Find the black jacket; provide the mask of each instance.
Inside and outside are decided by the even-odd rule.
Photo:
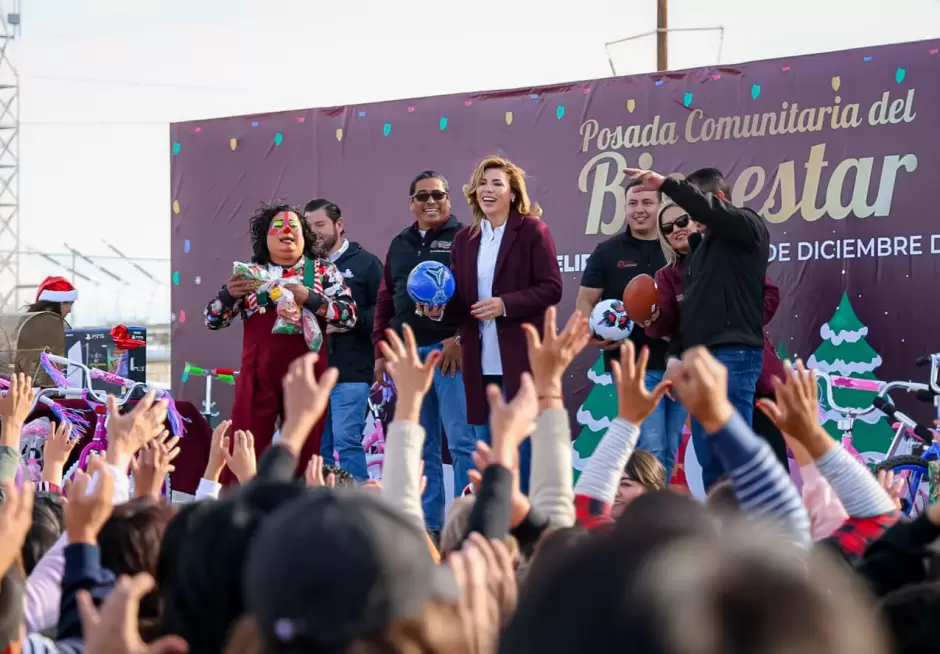
[[[329,365],[337,368],[339,372],[339,383],[372,383],[374,364],[371,338],[373,326],[373,317],[377,296],[383,273],[382,263],[376,256],[361,247],[360,243],[350,242],[346,250],[334,263],[343,276],[346,284],[350,290],[358,308],[359,316],[355,326],[349,333],[331,334],[327,337]]]
[[[456,327],[445,320],[440,322],[417,318],[415,304],[407,294],[407,277],[417,264],[426,261],[437,261],[449,267],[452,243],[456,233],[464,226],[452,215],[445,223],[436,229],[430,230],[422,237],[415,222],[392,239],[385,261],[383,282],[376,305],[372,340],[375,347],[375,358],[382,357],[378,344],[385,339],[384,330],[390,327],[400,334],[402,325],[406,323],[413,329],[419,346],[436,344],[455,335]]]
[[[763,220],[753,210],[737,207],[711,194],[704,194],[685,182],[667,178],[662,185],[662,191],[689,213],[690,218],[704,226],[707,230],[698,243],[690,243],[691,249],[686,261],[686,283],[680,321],[680,330],[684,348],[701,345],[711,348],[722,346],[763,348],[763,294],[769,256],[769,232]]]

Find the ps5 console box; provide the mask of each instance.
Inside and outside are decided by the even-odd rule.
[[[81,363],[90,368],[103,370],[137,382],[146,382],[146,328],[130,326],[126,328],[128,337],[143,344],[128,349],[115,341],[110,328],[73,329],[66,332],[66,358]],[[98,380],[92,380],[93,389],[118,394],[122,392],[121,387]],[[81,384],[81,370],[71,366],[67,377],[77,385]]]

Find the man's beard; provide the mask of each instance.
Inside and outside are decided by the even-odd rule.
[[[336,245],[340,237],[338,230],[334,228],[334,231],[331,236],[322,239],[318,237],[318,246],[320,246],[324,252],[328,254]]]
[[[318,258],[324,259],[328,259],[332,250],[339,238],[338,230],[335,230],[332,236],[326,238],[318,234],[315,241],[314,250]]]

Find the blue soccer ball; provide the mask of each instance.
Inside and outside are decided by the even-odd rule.
[[[410,297],[417,305],[442,306],[447,304],[454,295],[456,286],[454,278],[449,268],[443,264],[435,261],[426,261],[417,265],[410,273],[407,282],[407,291]]]

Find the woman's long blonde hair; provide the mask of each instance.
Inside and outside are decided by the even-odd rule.
[[[679,259],[682,255],[670,244],[667,238],[663,233],[661,226],[662,216],[667,209],[678,206],[675,202],[663,196],[663,201],[657,214],[657,221],[656,226],[658,237],[666,262],[666,267],[676,265]]]
[[[485,215],[480,207],[476,197],[476,192],[481,183],[484,173],[491,169],[499,169],[504,171],[509,179],[511,190],[515,197],[511,207],[522,216],[530,216],[538,218],[542,215],[542,210],[537,204],[532,202],[528,194],[525,178],[525,171],[507,159],[496,155],[492,155],[483,159],[477,166],[471,176],[469,183],[463,186],[463,191],[473,214],[473,221],[470,227],[470,233],[471,237],[478,235],[481,230],[481,222],[485,219]]]

